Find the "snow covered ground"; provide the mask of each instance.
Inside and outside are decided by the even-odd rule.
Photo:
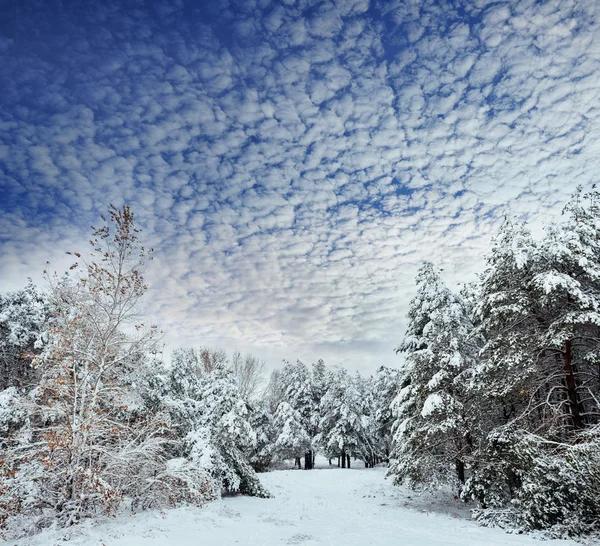
[[[120,517],[110,521],[90,522],[66,531],[47,531],[36,537],[8,544],[23,546],[216,546],[232,545],[257,546],[285,545],[402,546],[480,546],[575,545],[570,541],[540,541],[530,536],[505,534],[502,530],[482,528],[468,519],[468,511],[458,503],[433,500],[393,486],[384,479],[384,469],[357,469],[318,468],[312,471],[282,470],[260,475],[261,480],[275,497],[271,499],[240,497],[227,498],[200,508],[185,508]],[[319,466],[327,466],[324,460]]]

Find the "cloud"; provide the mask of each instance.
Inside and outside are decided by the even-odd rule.
[[[0,49],[5,57],[0,69],[0,211],[0,277],[7,289],[18,288],[49,259],[62,268],[64,251],[85,248],[88,229],[110,202],[131,204],[156,255],[147,274],[152,287],[147,308],[167,331],[167,344],[214,344],[253,351],[275,367],[281,358],[330,361],[372,372],[377,365],[398,363],[393,351],[402,336],[416,269],[425,258],[443,267],[450,285],[473,277],[506,210],[529,220],[537,228],[560,209],[578,184],[590,186],[598,169],[600,51],[593,22],[599,9],[594,3],[534,2],[502,3],[419,0],[319,2],[301,0],[297,2],[158,2],[149,7],[118,2],[82,3],[68,9],[32,2],[9,4],[0,27]]]

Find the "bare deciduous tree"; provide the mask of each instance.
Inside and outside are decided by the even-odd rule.
[[[108,220],[103,216],[104,226],[93,229],[91,258],[87,260],[78,253],[73,254],[79,259],[70,269],[79,271],[76,276],[61,278],[48,275],[50,295],[56,314],[52,326],[50,343],[41,355],[34,355],[34,363],[39,367],[40,381],[31,400],[30,414],[33,418],[32,442],[23,449],[5,453],[7,464],[16,472],[15,483],[31,487],[34,493],[29,492],[29,515],[38,515],[38,525],[45,526],[44,517],[56,518],[61,525],[69,525],[88,515],[113,511],[124,494],[133,497],[145,481],[140,477],[161,458],[166,422],[159,416],[147,413],[140,416],[129,407],[131,378],[148,354],[154,352],[159,335],[156,327],[146,325],[138,311],[138,304],[147,289],[142,276],[142,268],[150,253],[140,244],[129,207],[117,208],[111,205]]]
[[[264,383],[265,367],[265,362],[250,354],[243,356],[239,351],[235,351],[233,355],[231,364],[236,377],[240,394],[243,399],[248,402],[257,396],[260,386]]]
[[[200,362],[201,362],[205,372],[209,373],[217,369],[221,365],[227,363],[227,356],[226,352],[220,349],[211,348],[207,347],[203,347],[199,349],[198,355]]]

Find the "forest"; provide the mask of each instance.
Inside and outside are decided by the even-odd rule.
[[[589,193],[575,192],[560,218],[552,218],[540,236],[534,237],[525,222],[506,217],[475,280],[453,290],[444,284],[443,271],[428,261],[420,266],[408,314],[408,328],[389,344],[398,354],[398,367],[380,367],[372,377],[352,373],[342,366],[287,360],[266,379],[265,363],[256,357],[203,346],[177,348],[167,359],[161,352],[161,331],[140,309],[148,289],[143,276],[154,249],[145,248],[131,208],[111,206],[100,227],[92,229],[89,254],[72,253],[73,264],[66,274],[56,274],[47,266],[43,288],[30,282],[20,291],[0,294],[0,524],[6,537],[29,536],[55,524],[64,528],[106,514],[206,503],[231,494],[270,497],[258,476],[291,459],[303,471],[312,469],[317,451],[341,468],[387,466],[387,476],[394,484],[420,490],[446,490],[472,506],[472,516],[483,525],[522,531],[541,530],[553,537],[580,536],[600,531],[600,194],[595,188]]]

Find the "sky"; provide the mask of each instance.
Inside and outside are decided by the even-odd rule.
[[[131,206],[146,243],[156,249],[146,275],[150,286],[146,310],[165,331],[165,352],[176,346],[209,346],[254,353],[275,368],[283,359],[340,364],[369,373],[381,365],[399,365],[394,349],[402,339],[417,269],[424,260],[434,261],[451,287],[481,271],[493,236],[507,213],[529,221],[534,228],[555,220],[577,185],[591,186],[600,170],[600,3],[595,1],[382,0],[114,1],[3,0],[0,6],[0,291],[20,289],[30,276],[37,282],[47,259],[58,272],[70,263],[64,251],[86,251],[90,228],[110,204]]]

